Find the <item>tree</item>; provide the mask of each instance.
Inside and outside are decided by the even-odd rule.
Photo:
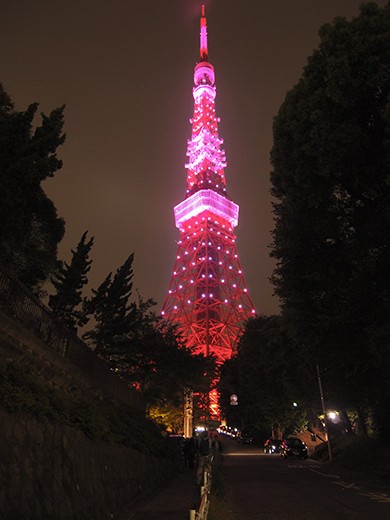
[[[186,347],[177,331],[154,313],[153,309],[155,302],[150,299],[145,301],[139,296],[138,302],[133,304],[133,319],[131,327],[110,349],[110,355],[107,362],[114,371],[131,386],[136,388],[144,398],[148,406],[165,406],[176,407],[183,404],[184,389],[188,386],[197,392],[208,392],[212,382],[215,378],[215,360],[211,358],[206,358],[202,355],[195,355]]]
[[[389,168],[390,92],[390,3],[382,9],[372,3],[361,6],[360,15],[350,21],[339,18],[321,28],[319,49],[312,55],[298,84],[287,95],[274,122],[274,145],[271,155],[273,170],[271,175],[275,220],[274,240],[272,254],[278,261],[272,280],[282,301],[283,314],[299,342],[308,346],[313,363],[329,368],[329,390],[332,395],[357,408],[378,407],[378,400],[390,402],[390,386],[386,375],[390,367],[388,318],[390,311],[390,278],[388,274],[390,259],[390,172]]]
[[[165,405],[170,404],[174,406],[183,405],[184,389],[190,387],[193,391],[206,393],[210,391],[211,383],[215,377],[215,361],[213,357],[207,358],[200,354],[196,355],[188,349],[177,334],[174,329],[170,328],[156,316],[155,321],[149,329],[144,331],[144,336],[128,341],[127,348],[127,356],[124,364],[123,377],[138,388],[148,405]]]
[[[29,288],[39,292],[40,285],[55,271],[57,258],[57,246],[64,234],[64,221],[58,217],[53,203],[46,195],[42,186],[44,180],[54,175],[61,168],[62,162],[57,158],[56,149],[65,141],[65,136],[62,132],[64,106],[53,110],[48,117],[41,113],[42,123],[34,128],[34,120],[39,104],[33,103],[24,111],[19,112],[14,109],[14,105],[1,84],[0,86],[0,191],[1,195],[0,214],[0,262],[8,271],[17,277]]]
[[[215,361],[212,357],[207,359],[202,355],[195,355],[187,349],[174,329],[162,321],[153,311],[155,303],[152,299],[144,301],[138,294],[138,302],[130,300],[132,296],[133,260],[135,255],[130,255],[126,261],[116,272],[114,278],[111,272],[97,289],[93,291],[93,297],[86,303],[86,312],[93,315],[95,323],[94,328],[85,333],[83,337],[90,343],[100,358],[104,359],[111,369],[130,386],[137,389],[149,407],[175,407],[182,405],[185,387],[189,386],[196,391],[209,391],[211,383],[215,378]]]
[[[136,308],[135,304],[130,302],[130,298],[132,293],[133,266],[134,254],[131,254],[127,259],[122,266],[118,268],[114,276],[110,272],[97,290],[93,290],[93,296],[86,305],[86,314],[92,314],[95,321],[95,325],[93,329],[85,333],[83,337],[89,342],[100,357],[108,361],[117,355],[117,350],[121,349],[125,340],[133,331],[136,318]]]
[[[246,430],[256,429],[264,434],[269,435],[273,426],[277,423],[283,432],[290,434],[303,425],[306,419],[306,411],[311,409],[319,399],[314,399],[315,372],[310,370],[306,363],[305,352],[289,335],[280,316],[260,316],[248,321],[244,332],[239,341],[237,356],[223,364],[219,386],[221,397],[221,406],[229,420],[236,421],[238,426]],[[237,394],[239,404],[235,407],[230,406],[229,397],[232,393]],[[299,409],[294,408],[293,401],[299,402]]]
[[[50,296],[49,301],[49,306],[57,316],[61,320],[72,330],[76,332],[78,326],[82,326],[86,324],[88,320],[85,310],[81,305],[83,301],[82,290],[88,281],[87,275],[91,267],[92,260],[89,260],[89,254],[94,242],[93,236],[87,242],[87,231],[82,236],[77,246],[76,250],[72,250],[72,259],[70,264],[62,263],[55,274],[52,278],[52,282],[56,290],[56,294]]]

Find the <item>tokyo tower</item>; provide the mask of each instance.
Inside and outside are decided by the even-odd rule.
[[[234,230],[238,223],[239,206],[227,194],[224,170],[227,164],[222,144],[223,140],[218,133],[218,123],[220,119],[216,116],[215,105],[216,92],[214,68],[208,59],[207,24],[203,5],[200,24],[200,62],[196,64],[194,71],[194,114],[190,122],[192,126],[192,134],[187,147],[187,181],[186,198],[174,208],[175,223],[180,232],[176,259],[168,293],[161,312],[162,316],[170,322],[177,325],[188,347],[196,353],[202,353],[206,356],[214,355],[219,366],[235,352],[240,334],[246,321],[256,314],[249,295],[239,261]]]

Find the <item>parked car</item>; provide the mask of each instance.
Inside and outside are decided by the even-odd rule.
[[[250,434],[241,432],[238,436],[238,442],[241,444],[250,444],[250,446],[253,442],[253,438]]]
[[[306,459],[308,456],[308,449],[305,443],[301,439],[297,438],[288,438],[283,440],[280,447],[280,453],[283,458],[286,458],[290,456],[295,456]]]
[[[269,440],[268,438],[264,445],[264,453],[268,453],[271,454],[275,453],[279,453],[280,449],[280,444],[281,446],[282,441],[278,439],[274,439],[270,438]]]

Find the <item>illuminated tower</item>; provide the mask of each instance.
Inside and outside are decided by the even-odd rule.
[[[163,306],[162,315],[171,322],[178,325],[189,347],[198,353],[215,355],[219,364],[230,358],[236,348],[238,339],[246,320],[256,314],[247,290],[238,256],[234,228],[238,223],[239,206],[231,200],[227,193],[224,172],[226,165],[225,153],[221,146],[224,140],[218,136],[218,121],[215,110],[216,89],[214,68],[208,61],[207,29],[204,6],[200,22],[200,61],[194,68],[194,115],[190,122],[192,126],[192,134],[187,147],[187,187],[185,200],[174,208],[176,226],[180,231],[177,254],[168,294]],[[211,408],[215,407],[216,403],[211,403]]]

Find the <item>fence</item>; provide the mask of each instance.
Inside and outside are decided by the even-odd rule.
[[[200,489],[200,500],[199,505],[197,509],[190,510],[190,520],[207,520],[209,507],[209,497],[211,489],[212,477],[212,466],[214,461],[213,457],[209,457],[209,458],[203,469],[203,484]]]

